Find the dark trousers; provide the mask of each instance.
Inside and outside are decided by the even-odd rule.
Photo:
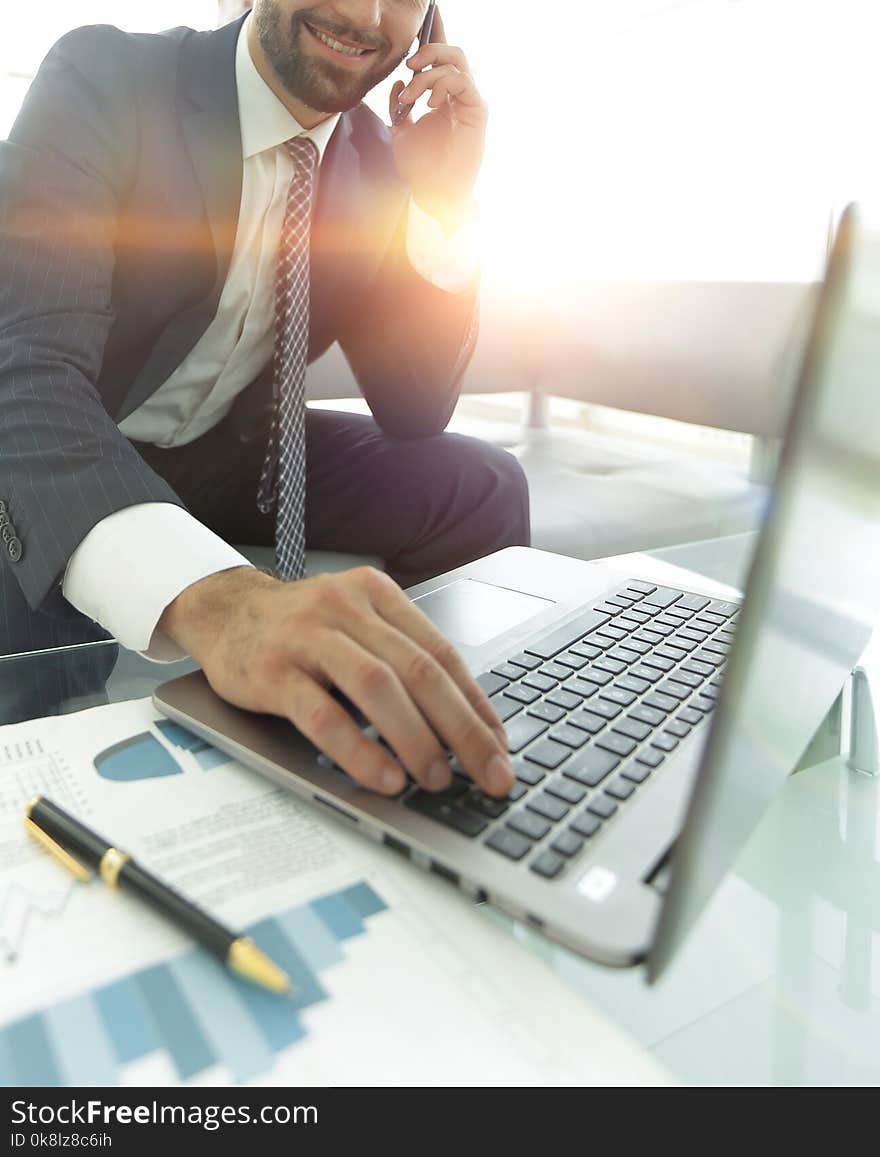
[[[309,408],[306,415],[307,482],[306,501],[306,540],[309,548],[380,556],[394,579],[404,588],[509,545],[529,545],[529,502],[527,482],[518,461],[506,451],[477,439],[448,433],[414,440],[395,440],[385,435],[370,416]],[[267,436],[265,421],[257,431],[243,428],[234,413],[191,444],[170,449],[134,443],[149,465],[166,479],[197,519],[232,544],[274,545],[274,512],[263,516],[256,507],[256,496]]]

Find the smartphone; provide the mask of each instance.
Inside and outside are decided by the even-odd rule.
[[[430,42],[436,7],[436,0],[430,0],[427,12],[419,33],[418,40],[419,48]],[[409,115],[412,105],[399,102],[392,117],[392,123],[397,126]]]

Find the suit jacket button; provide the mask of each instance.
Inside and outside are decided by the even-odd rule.
[[[8,544],[11,540],[16,537],[16,532],[14,527],[10,521],[0,527],[0,537],[4,543]]]
[[[9,511],[6,503],[4,500],[0,500],[0,514],[5,514]]]
[[[17,563],[22,557],[23,550],[21,541],[16,537],[12,537],[7,545],[8,554],[13,563]]]
[[[4,512],[0,512],[0,528],[12,524],[8,514]]]

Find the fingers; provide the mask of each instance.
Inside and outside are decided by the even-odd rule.
[[[327,677],[361,710],[396,753],[400,760],[419,784],[431,791],[441,790],[449,785],[451,774],[446,753],[384,653],[372,652],[342,633],[334,633],[323,648],[322,668]]]
[[[465,54],[461,48],[444,44],[436,44],[432,43],[421,47],[406,61],[408,67],[417,72],[423,69],[445,65],[450,65],[471,76],[471,71]]]
[[[307,677],[295,672],[289,680],[284,697],[287,708],[287,716],[303,735],[364,787],[386,795],[394,795],[402,791],[406,783],[405,773],[395,759],[378,743],[366,737],[345,710],[324,689]]]
[[[508,761],[506,736],[493,729],[501,726],[482,691],[470,677],[454,650],[444,641],[439,649],[445,664],[398,630],[377,617],[373,622],[359,626],[358,640],[370,653],[381,656],[395,674],[403,690],[446,747],[452,750],[469,776],[491,795],[506,795],[512,785],[513,773]],[[474,702],[470,702],[449,669],[460,679],[469,684]],[[395,750],[418,779],[407,754],[395,744]],[[436,758],[433,743],[429,754],[418,754],[421,759]]]
[[[434,89],[442,80],[447,84],[454,79],[456,83],[456,99],[467,105],[474,107],[483,104],[482,99],[472,78],[466,73],[461,72],[452,65],[440,65],[418,74],[411,79],[398,95],[398,102],[413,105],[424,92]]]

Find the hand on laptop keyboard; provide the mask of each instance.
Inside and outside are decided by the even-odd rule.
[[[158,627],[199,662],[215,692],[238,707],[288,718],[316,746],[361,785],[386,794],[398,794],[406,785],[406,772],[430,792],[447,789],[452,779],[445,743],[474,782],[492,797],[506,796],[514,782],[505,732],[487,697],[452,646],[387,575],[366,567],[285,584],[249,567],[216,573],[192,585],[167,607]],[[366,717],[395,752],[362,731],[329,690],[336,686]]]

